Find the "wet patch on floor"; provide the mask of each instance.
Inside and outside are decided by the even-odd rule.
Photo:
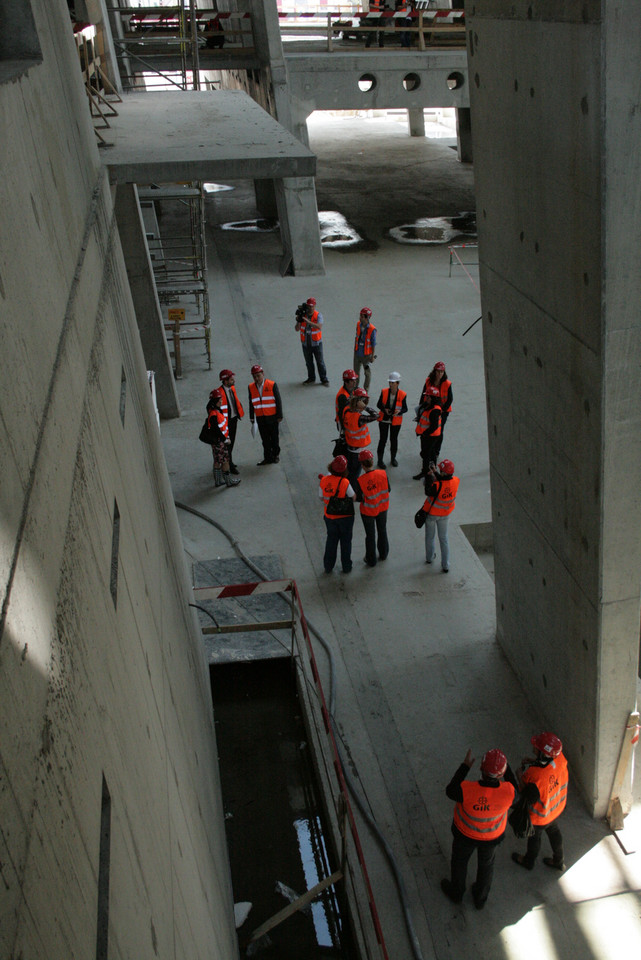
[[[324,211],[319,213],[319,227],[322,247],[342,251],[370,250],[378,248],[376,244],[361,237],[354,227],[349,223],[343,215],[336,211]],[[248,220],[224,223],[219,226],[221,230],[261,233],[272,232],[279,228],[278,220],[266,218]]]
[[[279,226],[278,220],[267,218],[254,219],[220,224],[220,229],[230,231],[253,232],[263,233],[275,231]]]
[[[230,185],[220,184],[212,182],[204,182],[203,187],[204,192],[207,194],[219,192],[230,191],[236,188]]]
[[[403,224],[390,229],[388,233],[389,238],[401,244],[447,244],[458,238],[476,238],[476,216],[475,211],[462,212],[452,217],[432,218],[422,218],[408,224]]]

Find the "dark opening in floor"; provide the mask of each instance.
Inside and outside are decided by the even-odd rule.
[[[250,915],[238,932],[242,948],[251,932],[339,867],[329,841],[292,667],[290,659],[286,658],[210,666],[210,672],[227,836],[235,902],[252,902]],[[282,960],[356,957],[341,889],[331,887],[302,912],[296,912],[250,948],[249,955]]]

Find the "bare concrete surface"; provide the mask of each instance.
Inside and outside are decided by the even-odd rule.
[[[493,889],[484,911],[476,912],[468,893],[461,907],[449,903],[439,888],[450,867],[452,805],[443,790],[470,746],[476,757],[498,745],[515,767],[530,750],[530,736],[546,727],[545,717],[535,715],[495,641],[494,583],[459,527],[491,520],[482,347],[479,325],[461,336],[480,312],[476,272],[449,274],[447,247],[401,246],[385,238],[387,228],[408,220],[474,208],[472,170],[457,163],[455,152],[443,142],[409,139],[397,125],[349,120],[326,121],[311,129],[312,149],[318,153],[318,209],[338,209],[372,240],[371,249],[350,254],[325,250],[326,276],[313,279],[278,278],[279,236],[221,231],[219,224],[256,215],[250,183],[208,200],[209,274],[213,322],[213,370],[208,373],[200,342],[184,345],[183,378],[178,384],[182,418],[162,424],[163,441],[175,498],[211,516],[228,529],[248,555],[274,555],[286,576],[296,578],[306,613],[333,647],[337,672],[337,720],[351,767],[368,805],[399,861],[423,957],[441,960],[523,960],[549,958],[600,960],[636,955],[641,947],[641,853],[626,856],[603,823],[591,821],[575,788],[562,821],[568,870],[562,877],[539,863],[531,874],[514,865],[509,854],[524,847],[508,835],[497,854]],[[450,527],[451,567],[448,575],[424,564],[423,534],[413,526],[413,515],[423,499],[419,483],[411,479],[420,464],[411,413],[401,427],[398,468],[388,468],[392,488],[389,520],[390,556],[372,570],[362,563],[364,536],[358,515],[354,525],[353,572],[323,575],[324,528],[316,481],[332,457],[334,398],[343,368],[351,366],[354,327],[361,306],[370,305],[380,335],[370,392],[375,401],[391,370],[400,371],[411,409],[435,360],[444,360],[453,383],[454,403],[441,453],[453,459],[462,484]],[[240,398],[245,404],[250,365],[257,360],[280,386],[284,408],[280,464],[261,468],[262,450],[244,421],[239,427],[235,455],[243,482],[235,489],[214,489],[210,451],[197,440],[208,396],[222,367],[234,369]],[[412,957],[392,877],[374,839],[363,824],[361,834],[390,958]],[[332,387],[302,386],[306,373],[294,320],[295,305],[313,294],[324,317],[325,356]],[[230,543],[210,525],[179,510],[186,554],[194,562],[234,556]]]

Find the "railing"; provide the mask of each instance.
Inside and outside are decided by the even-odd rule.
[[[197,604],[207,601],[278,593],[288,604],[287,616],[269,621],[255,621],[203,627],[202,632],[206,635],[282,630],[290,631],[290,653],[297,670],[301,694],[307,705],[306,720],[309,733],[313,740],[318,768],[324,776],[326,800],[333,805],[330,813],[333,826],[339,835],[340,865],[333,873],[253,932],[248,942],[256,941],[267,931],[319,895],[330,886],[343,882],[359,921],[358,930],[369,955],[377,943],[382,960],[389,960],[384,938],[359,835],[347,788],[347,778],[344,771],[324,690],[300,596],[294,579],[196,588],[194,594]],[[369,910],[360,910],[362,896],[355,886],[354,871],[360,874]]]
[[[342,11],[305,13],[279,12],[281,35],[303,39],[324,37],[329,52],[334,50],[335,41],[340,38],[370,41],[378,36],[384,40],[399,39],[402,47],[410,49],[413,43],[420,51],[441,44],[465,46],[465,16],[463,10],[441,9],[421,9],[407,12],[387,11],[373,13],[362,11],[347,15]]]

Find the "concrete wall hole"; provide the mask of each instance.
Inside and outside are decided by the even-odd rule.
[[[371,92],[376,88],[377,82],[376,78],[372,74],[366,73],[361,76],[358,81],[358,87],[361,92]]]
[[[408,73],[403,79],[403,85],[406,91],[410,92],[416,90],[420,87],[421,81],[419,76],[415,73]]]
[[[465,80],[464,76],[459,72],[455,71],[447,77],[447,85],[449,90],[457,90],[462,88],[464,84]]]

